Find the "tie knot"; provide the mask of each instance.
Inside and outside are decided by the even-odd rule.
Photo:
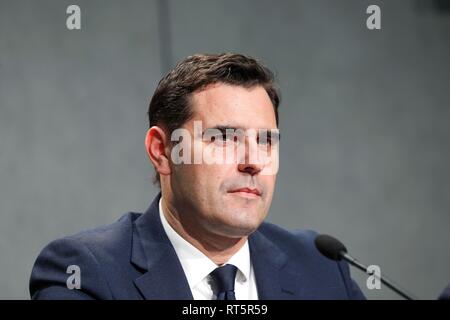
[[[218,291],[221,292],[234,291],[234,286],[237,269],[237,267],[233,265],[229,264],[216,268],[215,270],[211,272],[211,276],[217,286]]]

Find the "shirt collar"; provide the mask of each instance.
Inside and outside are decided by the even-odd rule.
[[[198,249],[183,238],[173,229],[166,219],[162,209],[162,196],[159,201],[159,212],[161,221],[164,229],[180,261],[191,289],[195,287],[198,284],[214,270],[218,267],[214,262]],[[236,266],[238,270],[236,278],[239,282],[244,282],[248,280],[250,275],[250,255],[248,241],[232,256],[226,264],[232,264]]]

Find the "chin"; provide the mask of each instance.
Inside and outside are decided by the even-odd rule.
[[[262,222],[257,221],[251,222],[247,221],[239,223],[234,222],[227,224],[226,225],[225,230],[227,234],[232,235],[235,237],[243,237],[248,236],[254,232],[258,229]]]
[[[247,236],[257,230],[264,220],[265,216],[261,216],[261,214],[257,212],[259,210],[240,210],[232,209],[227,212],[223,212],[217,216],[214,223],[216,231],[225,236],[232,237],[242,237]]]
[[[241,238],[250,236],[256,229],[246,228],[231,227],[231,226],[228,228],[223,228],[220,233],[223,236],[230,238]]]

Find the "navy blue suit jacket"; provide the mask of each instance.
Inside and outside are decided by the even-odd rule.
[[[43,249],[36,261],[32,271],[30,282],[30,294],[33,299],[193,299],[187,280],[175,251],[164,231],[159,214],[159,194],[144,214],[128,213],[112,224],[53,241]],[[335,262],[324,257],[316,250],[314,243],[315,233],[311,231],[287,231],[270,223],[263,223],[258,230],[249,236],[250,255],[255,274],[259,299],[360,299],[364,297],[357,285],[350,277],[349,268],[345,262]],[[70,264],[80,267],[80,289],[68,289],[66,282],[71,273],[66,273]]]
[[[450,284],[449,284],[440,295],[438,298],[440,300],[450,300]]]

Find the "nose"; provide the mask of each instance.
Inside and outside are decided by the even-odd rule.
[[[245,144],[245,149],[243,153],[243,156],[239,159],[238,168],[240,172],[252,175],[252,176],[257,174],[263,170],[264,166],[264,161],[260,158],[262,158],[259,154],[258,144],[257,143],[255,137],[247,137],[246,135],[245,139],[246,143]]]

